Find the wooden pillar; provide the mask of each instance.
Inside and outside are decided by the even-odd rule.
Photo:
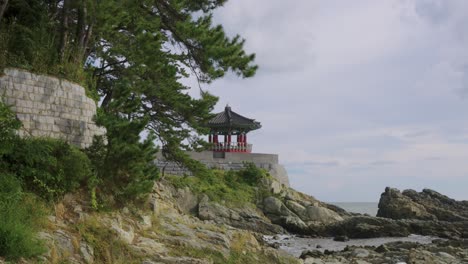
[[[211,143],[213,142],[213,135],[211,133],[211,131],[208,137],[208,142]]]
[[[241,152],[244,152],[245,151],[244,146],[243,139],[243,135],[242,133],[238,135],[238,142],[239,142],[238,144]]]

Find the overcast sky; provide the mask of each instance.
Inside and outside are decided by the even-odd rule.
[[[249,139],[254,145],[254,152],[278,153],[289,174],[292,187],[326,201],[377,201],[386,186],[417,189],[431,188],[457,199],[468,199],[468,0],[356,0],[350,1],[314,0],[232,0],[215,13],[216,21],[222,24],[229,34],[239,34],[246,39],[246,50],[257,55],[256,61],[260,68],[255,78],[243,79],[230,75],[206,88],[221,98],[216,111],[221,111],[228,102],[235,112],[259,120],[264,128],[250,133]]]

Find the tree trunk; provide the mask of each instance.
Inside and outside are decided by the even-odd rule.
[[[85,61],[88,55],[87,54],[89,42],[93,31],[93,18],[90,23],[88,20],[89,15],[88,13],[88,9],[87,5],[86,0],[83,0],[79,8],[78,13],[78,21],[76,35],[77,47],[77,51],[75,59],[75,62],[81,62]]]
[[[4,14],[4,13],[6,10],[8,4],[8,0],[0,0],[0,23],[1,23],[2,18]]]
[[[75,39],[76,41],[76,47],[75,62],[77,62],[81,61],[83,56],[84,45],[87,29],[86,31],[87,23],[87,13],[86,0],[82,0],[78,8],[78,17],[76,31]]]
[[[62,14],[62,22],[60,35],[60,39],[59,56],[61,60],[63,60],[65,55],[65,52],[67,47],[69,27],[69,18],[70,0],[64,0]]]

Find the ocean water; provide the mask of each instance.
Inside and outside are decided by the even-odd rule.
[[[378,209],[378,203],[374,202],[331,202],[329,203],[340,207],[347,211],[355,213],[367,214],[371,216],[376,216]]]

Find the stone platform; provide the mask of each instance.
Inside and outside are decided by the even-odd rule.
[[[266,170],[281,183],[289,187],[289,179],[285,168],[279,164],[279,159],[277,154],[247,153],[225,152],[201,151],[203,152],[187,152],[192,159],[199,161],[209,168],[214,168],[224,170],[239,170],[245,167],[246,163],[253,163],[258,167]],[[166,161],[158,152],[156,163],[159,168],[167,174],[180,175],[192,175],[192,173],[186,168],[179,166],[176,162]]]

